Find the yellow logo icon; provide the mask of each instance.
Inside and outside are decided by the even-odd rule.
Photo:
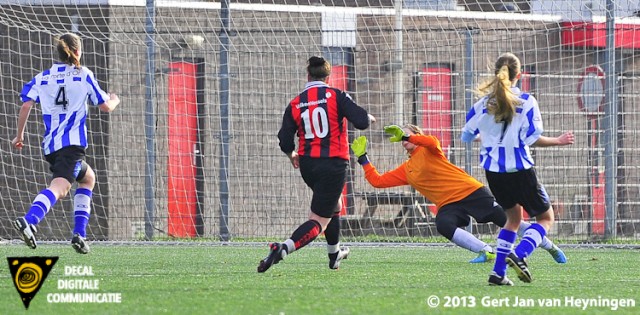
[[[25,308],[28,309],[29,305],[41,287],[49,273],[57,261],[59,257],[39,257],[7,257],[9,267],[15,287],[20,295]]]

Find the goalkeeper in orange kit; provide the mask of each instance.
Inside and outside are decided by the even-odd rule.
[[[494,197],[484,185],[448,160],[442,151],[439,140],[433,136],[423,134],[422,130],[414,125],[408,124],[403,127],[393,125],[384,127],[385,132],[391,135],[390,142],[401,142],[409,156],[408,160],[393,170],[380,174],[369,160],[367,154],[367,139],[363,135],[353,141],[351,148],[365,171],[365,177],[372,186],[378,188],[386,188],[407,185],[411,186],[436,205],[436,227],[439,233],[459,246],[479,254],[470,263],[480,263],[494,260],[496,255],[492,247],[474,236],[461,227],[469,226],[471,216],[479,223],[493,222],[502,228],[506,222],[506,216],[502,207],[496,202]],[[547,249],[557,263],[566,263],[566,258],[562,250],[545,237],[540,247]],[[519,231],[523,231],[531,225],[523,220]]]

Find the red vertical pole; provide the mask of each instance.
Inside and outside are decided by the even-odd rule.
[[[194,150],[197,139],[197,94],[196,81],[197,65],[187,62],[179,61],[169,63],[168,86],[168,187],[167,195],[168,199],[168,235],[176,237],[192,237],[196,236],[195,219],[197,202],[196,189],[196,172]]]

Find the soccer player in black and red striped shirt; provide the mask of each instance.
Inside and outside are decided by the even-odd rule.
[[[347,131],[347,119],[356,129],[364,130],[376,119],[368,114],[366,110],[356,104],[348,94],[338,89],[328,86],[327,82],[331,72],[331,65],[322,57],[312,56],[308,61],[307,70],[308,80],[303,91],[288,104],[284,112],[282,125],[278,135],[280,148],[289,158],[294,168],[299,169],[303,180],[313,190],[309,219],[297,228],[289,238],[281,243],[271,243],[269,255],[261,261],[256,271],[264,272],[280,261],[287,255],[303,247],[311,242],[324,231],[326,239],[331,269],[337,269],[342,259],[348,257],[349,249],[345,247],[340,248],[339,241],[340,228],[339,213],[341,206],[341,195],[345,182],[349,158],[349,141]],[[294,139],[298,135],[298,145],[297,152]]]

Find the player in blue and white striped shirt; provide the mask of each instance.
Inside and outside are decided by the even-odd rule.
[[[539,183],[533,167],[534,161],[529,151],[529,146],[545,146],[566,145],[574,143],[574,134],[567,132],[556,138],[542,136],[543,130],[543,123],[536,99],[531,95],[522,92],[514,86],[520,78],[520,61],[513,53],[504,53],[495,62],[495,77],[479,86],[478,91],[483,97],[469,110],[462,132],[462,140],[469,143],[478,137],[481,143],[480,164],[484,168],[489,186],[497,201],[506,210],[507,222],[498,235],[497,246],[497,255],[493,271],[489,278],[489,283],[493,285],[514,285],[506,276],[507,263],[515,270],[522,281],[531,282],[531,275],[528,269],[526,259],[540,243],[554,222],[554,214],[549,197],[541,183]],[[536,222],[525,231],[521,241],[512,252],[521,220],[523,207],[531,217],[536,217]]]
[[[87,225],[91,211],[90,204],[95,181],[95,173],[85,161],[85,150],[88,146],[86,120],[88,111],[87,98],[105,112],[112,112],[120,102],[116,94],[108,94],[101,89],[92,71],[80,65],[80,60],[82,53],[80,37],[68,32],[57,39],[57,49],[61,62],[40,73],[25,85],[21,93],[22,106],[19,113],[17,135],[12,141],[12,145],[19,150],[23,147],[24,132],[31,109],[35,103],[40,103],[45,127],[44,139],[42,143],[43,152],[53,174],[50,186],[37,195],[26,215],[14,221],[14,225],[21,234],[26,244],[34,250],[37,246],[35,235],[37,231],[35,226],[40,222],[59,199],[67,195],[74,181],[79,182],[74,197],[74,210],[75,224],[71,244],[78,253],[86,254],[90,250],[85,241]]]

